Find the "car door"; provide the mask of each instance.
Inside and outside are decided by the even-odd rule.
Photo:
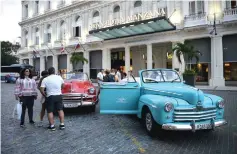
[[[117,82],[112,83],[108,82],[109,83],[104,83],[101,85],[99,101],[100,103],[100,113],[103,114],[137,114],[138,110],[138,103],[140,95],[140,87],[139,83],[135,82]]]

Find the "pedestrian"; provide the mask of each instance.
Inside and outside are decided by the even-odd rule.
[[[30,69],[24,68],[20,73],[20,77],[17,79],[15,88],[15,92],[14,92],[16,100],[19,100],[19,98],[21,103],[22,101],[22,110],[20,126],[23,127],[24,127],[25,114],[26,108],[28,109],[29,123],[31,124],[35,124],[35,122],[33,120],[33,112],[34,100],[38,99],[37,98],[37,88],[36,83],[34,79],[32,79],[32,72]]]
[[[109,77],[109,82],[119,82],[118,76],[116,74],[114,69],[111,69],[111,71]]]
[[[110,76],[110,71],[106,69],[105,71],[105,75],[103,79],[103,82],[110,82],[109,77],[110,79],[109,74]]]
[[[100,85],[103,81],[104,75],[103,76],[104,71],[102,68],[97,75],[98,91],[97,97],[98,96],[99,96],[100,92]],[[97,98],[97,99],[98,99],[99,98]]]
[[[41,85],[40,90],[41,94],[46,97],[46,107],[48,114],[48,119],[50,124],[48,128],[50,130],[55,131],[56,129],[54,123],[54,118],[53,113],[56,109],[58,111],[60,122],[59,128],[62,129],[66,128],[65,127],[64,122],[64,116],[62,98],[62,89],[64,85],[64,81],[61,76],[55,75],[55,69],[56,68],[52,67],[48,69],[49,76],[43,79]],[[45,92],[45,87],[47,91],[47,95]]]
[[[117,68],[116,75],[118,79],[118,83],[122,78],[121,73],[120,71],[120,68]]]
[[[45,96],[44,97],[42,93],[42,95],[40,101],[42,105],[41,110],[40,117],[40,121],[39,126],[43,126],[43,118],[45,114],[46,107]],[[42,80],[48,76],[48,71],[46,70],[44,71],[42,71],[41,74],[42,78],[41,76],[39,83],[38,84],[38,89],[39,91],[42,83]],[[45,91],[46,94],[46,87],[44,91]]]

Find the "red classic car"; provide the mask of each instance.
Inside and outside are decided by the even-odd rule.
[[[97,101],[98,103],[96,89],[92,83],[89,79],[87,74],[79,72],[74,72],[76,73],[70,73],[62,74],[62,76],[64,79],[65,85],[64,83],[64,88],[62,89],[63,101],[64,108],[77,108],[81,106],[88,106],[90,107],[92,112],[94,112],[96,107]]]

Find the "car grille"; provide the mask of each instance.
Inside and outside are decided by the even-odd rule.
[[[175,122],[179,122],[192,121],[198,121],[207,120],[211,119],[216,118],[216,109],[214,108],[204,108],[198,111],[197,108],[194,108],[190,109],[175,109],[174,112],[173,118]]]

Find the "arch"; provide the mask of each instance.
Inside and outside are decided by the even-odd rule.
[[[114,13],[119,12],[120,12],[120,6],[118,5],[116,5],[113,10]]]
[[[78,14],[75,18],[75,22],[78,22],[80,20],[80,16]]]
[[[98,11],[95,11],[93,14],[93,18],[96,17],[98,17],[100,15]]]
[[[139,7],[142,5],[142,4],[141,0],[137,1],[134,3],[134,8]]]
[[[47,30],[51,29],[51,25],[49,23],[47,26]]]
[[[65,22],[63,19],[60,23],[61,28],[63,25],[64,27]]]
[[[39,28],[37,26],[35,29],[36,34],[38,31],[39,33]]]

